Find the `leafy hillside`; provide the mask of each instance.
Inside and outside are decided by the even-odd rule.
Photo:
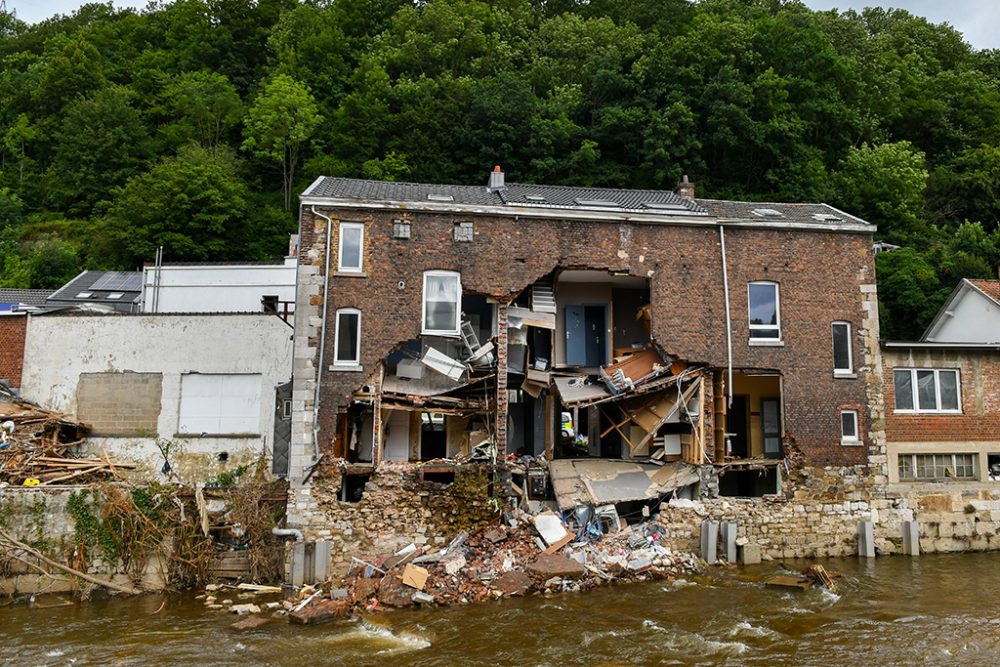
[[[74,14],[30,26],[0,12],[0,286],[55,287],[83,268],[132,268],[152,259],[155,247],[163,244],[167,261],[262,259],[281,255],[295,223],[295,195],[319,174],[477,184],[496,162],[516,181],[669,188],[686,172],[702,196],[827,201],[880,225],[879,238],[905,248],[878,257],[885,337],[915,336],[960,277],[993,277],[1000,257],[1000,52],[975,51],[953,30],[898,11],[814,12],[795,1],[771,0],[532,0],[432,0],[416,3],[400,0],[180,0],[138,12],[91,3]]]

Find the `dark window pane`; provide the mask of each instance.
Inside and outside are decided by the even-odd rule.
[[[749,302],[750,324],[757,325],[777,325],[777,286],[772,284],[765,284],[751,283],[749,287]]]
[[[957,372],[949,371],[941,371],[938,375],[941,406],[941,410],[958,410],[959,406],[958,389],[958,376]]]
[[[912,376],[910,370],[896,370],[894,374],[895,400],[895,409],[900,410],[913,410]]]
[[[341,362],[358,361],[357,356],[359,314],[355,313],[341,313],[338,315],[337,332],[337,350],[336,361]]]
[[[937,410],[935,383],[935,375],[934,371],[917,371],[917,385],[918,407],[921,410]]]
[[[850,371],[852,367],[851,363],[849,347],[849,326],[846,324],[833,324],[833,343],[834,365],[834,370],[845,370]]]
[[[845,439],[857,439],[856,414],[850,411],[845,411],[841,413],[842,427],[842,434]]]

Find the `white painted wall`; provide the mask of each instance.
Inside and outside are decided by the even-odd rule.
[[[208,313],[235,312],[254,313],[262,311],[261,298],[266,295],[276,295],[280,301],[295,302],[296,258],[290,257],[283,264],[261,265],[222,265],[164,266],[160,268],[159,286],[155,288],[157,268],[146,266],[143,271],[143,313]]]
[[[67,315],[53,314],[29,317],[26,340],[22,395],[51,409],[75,414],[77,384],[81,373],[132,371],[162,373],[162,399],[157,428],[159,437],[174,440],[177,457],[170,456],[175,469],[184,466],[187,481],[199,481],[227,468],[256,458],[264,448],[269,454],[273,438],[275,388],[290,379],[292,352],[291,328],[273,315],[261,313],[250,315]],[[260,374],[260,437],[178,437],[182,374],[205,373]],[[89,439],[88,447],[99,454],[103,446],[114,456],[137,461],[151,470],[159,470],[163,460],[153,438],[108,437]],[[217,462],[218,452],[230,453],[229,464]]]
[[[1000,343],[1000,306],[971,286],[965,285],[953,301],[950,309],[943,314],[934,331],[928,332],[927,340],[939,342]]]

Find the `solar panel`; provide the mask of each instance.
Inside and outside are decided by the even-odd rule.
[[[91,290],[102,291],[141,291],[142,287],[142,274],[139,272],[105,272],[102,276],[95,281],[90,287]]]

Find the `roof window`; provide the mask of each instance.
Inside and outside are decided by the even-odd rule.
[[[838,222],[842,220],[842,218],[838,216],[832,214],[822,213],[813,214],[813,218],[818,221],[829,222]]]
[[[432,193],[427,195],[427,199],[431,201],[448,202],[453,202],[455,198],[451,195],[441,194]]]
[[[85,291],[77,293],[76,298],[83,299],[88,299],[93,297],[93,292]]]
[[[525,195],[525,199],[532,202],[547,202],[546,197],[539,195]]]
[[[768,208],[756,208],[751,211],[752,214],[758,217],[785,217],[782,213],[774,209]]]
[[[644,208],[656,210],[673,210],[684,211],[688,210],[687,206],[678,202],[641,202]]]
[[[616,202],[608,200],[590,199],[574,199],[575,203],[580,206],[614,208],[620,208],[620,205]]]

